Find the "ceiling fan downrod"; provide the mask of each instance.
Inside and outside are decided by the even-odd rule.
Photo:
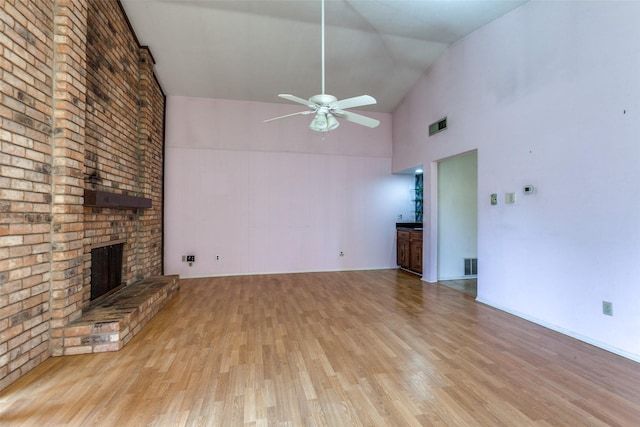
[[[289,101],[307,106],[309,110],[284,115],[265,120],[263,122],[268,122],[296,115],[303,115],[314,114],[314,118],[309,126],[313,131],[325,133],[338,127],[339,125],[338,118],[371,128],[377,127],[380,122],[375,119],[357,114],[344,109],[376,104],[376,100],[372,96],[364,95],[339,100],[334,96],[325,93],[325,0],[321,0],[321,75],[322,93],[311,97],[307,100],[291,94],[279,94],[278,96]]]
[[[322,87],[322,92],[323,96],[326,92],[325,91],[325,4],[324,0],[321,0],[321,7],[322,8],[321,15],[321,61],[322,67],[321,65]]]

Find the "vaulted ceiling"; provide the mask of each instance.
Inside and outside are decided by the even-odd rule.
[[[276,96],[280,93],[290,93],[306,99],[321,92],[321,0],[120,0],[141,44],[149,46],[156,61],[156,74],[167,95],[272,102],[286,102]],[[326,92],[341,99],[364,94],[373,95],[378,101],[377,105],[363,108],[373,111],[391,112],[429,67],[452,43],[523,4],[527,0],[326,0],[325,8],[326,32]]]

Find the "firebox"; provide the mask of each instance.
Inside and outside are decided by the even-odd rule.
[[[112,291],[121,285],[122,275],[123,243],[93,248],[91,251],[91,285],[90,300],[93,300]]]

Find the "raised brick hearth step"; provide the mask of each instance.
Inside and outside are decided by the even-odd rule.
[[[138,283],[127,286],[87,309],[79,319],[70,323],[64,328],[63,349],[64,355],[118,351],[132,339],[142,328],[171,298],[179,288],[179,275],[152,277]]]

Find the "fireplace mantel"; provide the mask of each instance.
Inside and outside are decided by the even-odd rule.
[[[124,194],[113,193],[102,191],[90,190],[84,189],[84,206],[95,207],[119,209],[147,209],[152,207],[152,199],[141,197]]]

